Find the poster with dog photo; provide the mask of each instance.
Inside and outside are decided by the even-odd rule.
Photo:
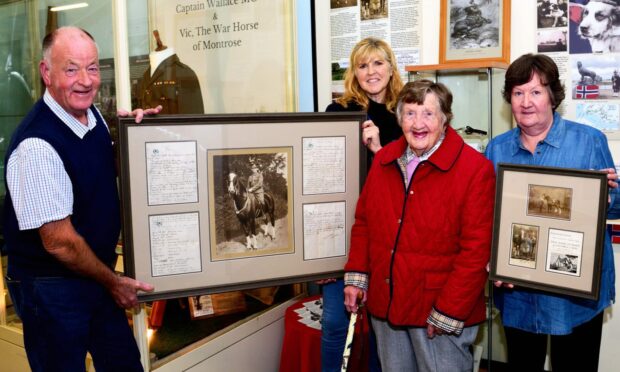
[[[620,34],[617,30],[620,25],[620,1],[612,0],[598,1],[600,0],[571,0],[569,4],[569,53],[573,54],[586,53],[599,53],[620,52]]]
[[[582,55],[573,55],[570,62],[571,66],[570,70],[571,78],[571,97],[577,100],[600,99],[620,99],[620,55],[616,54],[586,54]]]

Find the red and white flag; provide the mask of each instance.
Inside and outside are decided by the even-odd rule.
[[[599,86],[594,84],[590,85],[585,85],[579,84],[576,86],[575,97],[577,99],[589,99],[598,98],[599,96]]]

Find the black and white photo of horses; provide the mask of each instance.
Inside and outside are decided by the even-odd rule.
[[[527,215],[549,218],[570,220],[572,208],[572,188],[537,185],[530,184],[528,188]]]
[[[262,148],[255,149],[213,150],[208,151],[210,171],[209,169],[211,257],[213,261],[220,260],[288,253],[294,252],[292,226],[292,176],[291,169],[292,153],[290,148]]]

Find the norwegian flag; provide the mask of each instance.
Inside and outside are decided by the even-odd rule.
[[[597,85],[584,85],[580,84],[576,86],[576,90],[575,97],[577,99],[589,99],[598,98],[599,94],[599,86]]]
[[[616,224],[608,225],[609,228],[610,226],[610,231],[611,239],[613,244],[620,244],[620,225]]]

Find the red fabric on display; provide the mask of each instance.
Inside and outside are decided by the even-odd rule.
[[[295,310],[303,307],[305,302],[318,300],[322,297],[319,295],[305,298],[290,306],[285,313],[285,331],[282,346],[279,372],[315,372],[321,370],[321,331],[307,326],[298,321],[299,317]]]

